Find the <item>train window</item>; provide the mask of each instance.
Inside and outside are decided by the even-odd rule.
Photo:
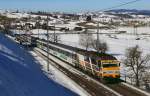
[[[119,62],[119,67],[121,65]]]
[[[62,51],[62,53],[69,57],[72,57],[72,54],[66,51]]]
[[[43,43],[43,47],[44,45],[46,48],[47,45]]]
[[[66,56],[69,56],[69,53],[65,51],[63,51]]]
[[[68,52],[67,51],[67,55],[68,57],[72,57],[72,54]]]
[[[97,63],[95,59],[93,58],[91,58],[91,63],[96,65]]]
[[[89,62],[89,57],[85,56],[84,59],[85,61]]]
[[[70,57],[70,53],[68,52],[66,52],[65,55],[69,57]]]
[[[76,59],[77,58],[75,54],[73,54],[70,56],[74,59]]]
[[[65,55],[69,55],[68,54],[67,52],[60,49],[59,48],[59,52]]]
[[[66,55],[66,52],[62,50],[59,50],[60,52],[61,53],[65,55]]]
[[[72,59],[72,53],[69,53],[68,51],[68,57],[71,57]]]
[[[103,67],[106,67],[104,68],[109,67],[118,67],[118,65],[116,64],[103,64]]]
[[[50,49],[53,49],[51,48],[53,47],[49,46]]]
[[[53,51],[56,51],[56,48],[53,47],[53,49],[52,47]]]
[[[53,50],[53,47],[51,47],[49,48]]]
[[[55,51],[59,52],[59,49],[58,48],[54,48]]]
[[[99,67],[101,68],[101,62],[99,61],[97,61]]]
[[[60,52],[61,52],[60,49],[56,48],[57,51]]]

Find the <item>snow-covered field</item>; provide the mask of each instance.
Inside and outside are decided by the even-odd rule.
[[[0,32],[0,96],[77,96],[77,94],[73,92],[68,89],[57,83],[52,80],[48,79],[44,74],[40,68],[41,67],[37,61],[25,50],[20,46],[12,41],[8,38],[2,34]]]

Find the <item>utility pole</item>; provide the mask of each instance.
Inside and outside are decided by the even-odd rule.
[[[99,51],[99,42],[100,44],[99,39],[99,21],[97,24],[97,40],[96,45],[98,53]]]
[[[21,24],[21,23],[20,21],[20,26],[18,27],[20,27],[18,31],[19,31],[19,36],[21,36],[21,31],[23,27]]]
[[[38,33],[38,38],[40,38],[40,34],[39,31],[40,27],[41,23],[40,25],[41,17],[39,17],[38,16],[37,21]]]
[[[135,34],[137,41],[139,38],[139,36],[137,32],[138,30],[137,31],[138,25],[134,25],[134,36]]]
[[[40,24],[39,19],[38,17],[38,37],[39,39],[39,29],[40,25],[39,24]]]
[[[47,71],[49,71],[49,30],[48,26],[49,24],[48,25],[49,21],[48,19],[49,19],[47,15]]]
[[[26,46],[26,48],[28,50],[29,48],[28,48],[28,44],[32,42],[28,40],[31,40],[29,39],[31,36],[28,35],[28,33],[30,31],[29,25],[26,25],[24,26],[25,28],[24,29],[25,38],[24,38],[25,40],[22,41],[25,42],[26,45],[25,46]],[[28,38],[29,37],[29,38]]]
[[[53,21],[54,25],[54,35],[53,33],[54,42],[57,42],[56,33],[56,20]]]
[[[134,35],[137,36],[137,27],[138,26],[134,25]]]
[[[55,27],[56,29],[55,25],[56,27],[55,23],[57,22],[54,22],[54,42],[56,42],[56,32]]]

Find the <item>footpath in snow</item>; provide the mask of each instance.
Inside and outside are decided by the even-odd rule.
[[[34,59],[30,54],[17,44],[12,41],[1,33],[0,34],[0,96],[77,96],[77,94],[51,80],[48,79],[44,74],[40,68],[40,65]]]

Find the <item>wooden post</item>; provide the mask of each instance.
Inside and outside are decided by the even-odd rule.
[[[47,71],[49,71],[49,35],[48,22],[49,24],[48,19],[48,15],[47,17]]]

